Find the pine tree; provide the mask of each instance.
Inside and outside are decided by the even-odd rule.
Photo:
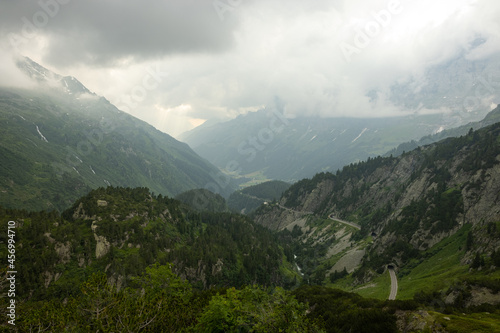
[[[469,231],[466,242],[466,251],[470,251],[472,247],[473,243],[473,236],[471,231]]]
[[[474,269],[480,268],[480,267],[484,266],[484,259],[482,259],[479,253],[476,253],[476,255],[470,267]]]
[[[493,251],[493,253],[491,255],[492,260],[494,265],[498,267],[500,267],[500,250],[498,251]]]

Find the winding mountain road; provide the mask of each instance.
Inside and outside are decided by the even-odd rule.
[[[389,273],[391,278],[391,289],[390,294],[388,299],[391,300],[395,300],[397,295],[398,287],[398,283],[397,278],[395,272],[393,268],[388,268]]]
[[[361,226],[355,223],[350,222],[342,220],[338,218],[337,218],[332,214],[330,214],[329,217],[331,219],[350,226],[356,228],[358,230],[362,229],[361,228]]]
[[[398,287],[398,283],[396,274],[394,269],[389,265],[388,268],[391,280],[391,288],[388,300],[395,300],[397,295]],[[331,213],[328,217],[332,220],[348,225],[358,230],[361,230],[361,226],[355,223],[342,220],[336,217],[332,214]],[[298,212],[294,210],[283,206],[278,204],[279,207],[283,209],[292,211],[296,212]],[[309,214],[313,214],[313,212],[301,212],[304,213]]]
[[[398,287],[398,283],[396,274],[394,269],[389,267],[391,267],[392,266],[388,266],[388,270],[390,275],[391,281],[391,288],[388,300],[395,300],[397,295]],[[333,214],[330,214],[329,217],[331,219],[350,226],[355,228],[359,230],[361,229],[361,226],[355,223],[345,221],[335,217]]]
[[[301,211],[295,210],[284,206],[280,204],[277,204],[278,207],[285,210],[291,211],[297,213],[301,213],[305,215],[313,215],[314,213],[315,212]]]

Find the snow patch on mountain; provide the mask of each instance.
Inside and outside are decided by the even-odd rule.
[[[36,128],[36,129],[42,140],[43,141],[47,142],[48,144],[48,140],[46,138],[41,132],[37,124],[36,126],[35,124]]]
[[[369,128],[364,128],[361,132],[355,139],[350,142],[353,143],[361,137],[368,129]]]

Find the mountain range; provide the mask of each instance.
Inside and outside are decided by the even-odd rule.
[[[432,298],[449,305],[456,301],[465,304],[479,304],[485,299],[480,296],[481,292],[496,293],[482,289],[488,282],[498,279],[500,216],[500,122],[476,131],[470,129],[467,134],[457,138],[449,138],[405,153],[398,157],[379,157],[347,166],[335,173],[319,173],[311,179],[304,179],[291,186],[276,203],[260,207],[253,216],[256,222],[275,230],[281,230],[297,241],[294,251],[305,278],[320,284],[329,284],[365,295],[379,297],[388,292],[387,282],[383,282],[388,268],[395,269],[399,280],[399,298],[412,298],[417,293],[438,293]],[[475,292],[465,295],[459,294],[475,283],[477,288]],[[467,287],[459,281],[470,282]],[[345,269],[345,275],[338,275]]]
[[[7,226],[8,233],[0,233],[0,254],[12,270],[24,269],[16,278],[17,331],[165,331],[208,332],[239,331],[338,332],[434,332],[493,331],[500,329],[500,121],[500,107],[472,111],[460,121],[444,122],[441,114],[372,119],[336,118],[288,118],[281,104],[244,115],[225,123],[204,124],[182,137],[194,148],[121,111],[72,77],[62,77],[25,57],[16,64],[32,80],[32,88],[0,88],[0,222]],[[0,314],[8,316],[8,299],[3,297]],[[8,284],[8,268],[2,268],[0,284]],[[428,101],[438,102],[439,88]],[[411,88],[401,84],[401,93]]]
[[[402,154],[402,153],[410,151],[422,146],[437,142],[446,138],[453,137],[458,137],[467,134],[471,130],[477,130],[482,128],[496,123],[500,121],[500,109],[497,105],[497,107],[487,114],[485,118],[479,121],[467,123],[468,124],[454,128],[446,129],[439,132],[435,134],[422,137],[420,140],[407,142],[401,144],[397,147],[384,154],[384,156],[391,156],[389,155],[398,156]]]
[[[291,119],[285,117],[282,109],[269,108],[246,114],[226,122],[214,124],[202,125],[181,136],[197,153],[218,167],[225,170],[234,176],[242,176],[259,179],[276,179],[292,182],[311,176],[319,172],[334,172],[345,165],[381,155],[408,141],[420,139],[425,136],[441,132],[446,128],[441,115],[421,115],[387,118],[359,119],[353,118],[329,118],[299,117]],[[482,119],[487,112],[483,112],[478,120]]]
[[[480,122],[500,102],[499,85],[499,59],[493,57],[483,60],[470,60],[461,54],[445,63],[430,66],[426,71],[400,80],[393,84],[387,92],[373,90],[366,93],[374,105],[383,102],[380,96],[384,96],[400,110],[413,110],[413,114],[399,117],[339,118],[288,115],[282,101],[255,112],[251,112],[228,121],[219,122],[209,121],[180,136],[181,140],[188,143],[197,153],[218,167],[236,176],[246,176],[254,181],[279,180],[294,182],[321,172],[334,172],[348,164],[385,154],[402,144],[436,134],[435,141],[445,137],[446,130],[467,126],[466,130],[449,136],[465,134],[471,126],[467,124]],[[473,45],[481,45],[485,40],[475,39]],[[403,150],[409,151],[416,145],[407,146]],[[432,143],[426,139],[419,145]],[[331,110],[338,113],[343,110]]]
[[[264,333],[279,325],[301,325],[303,332],[367,331],[398,332],[438,329],[443,332],[455,332],[462,325],[474,330],[495,331],[498,325],[500,246],[500,180],[500,122],[457,138],[449,138],[394,157],[379,157],[347,166],[335,173],[319,173],[311,179],[304,179],[290,186],[278,182],[250,187],[240,194],[268,197],[285,190],[280,199],[260,206],[250,217],[224,212],[208,212],[226,209],[222,197],[202,191],[209,203],[193,209],[188,206],[197,202],[197,190],[178,195],[185,203],[151,192],[146,188],[101,187],[78,199],[63,214],[0,208],[0,220],[15,227],[17,237],[15,267],[31,267],[18,278],[18,310],[24,314],[18,321],[21,331],[43,328],[95,331],[100,327],[152,331],[166,329],[200,331],[207,327],[238,326],[229,318],[266,327]],[[5,245],[12,237],[2,233],[0,240]],[[379,301],[388,297],[389,291],[399,301]],[[394,295],[389,275],[397,279]],[[1,255],[8,257],[7,246],[1,246]],[[287,317],[291,312],[294,323]]]
[[[229,181],[220,185],[222,178],[218,169],[192,151],[187,144],[178,141],[150,125],[119,110],[107,100],[92,93],[74,77],[63,77],[50,71],[29,59],[25,58],[18,62],[18,66],[36,84],[35,88],[18,89],[0,88],[0,153],[2,160],[0,167],[0,203],[6,207],[39,210],[56,209],[62,211],[78,198],[94,188],[104,186],[147,187],[158,194],[173,196],[190,189],[207,187],[227,195],[233,191]]]

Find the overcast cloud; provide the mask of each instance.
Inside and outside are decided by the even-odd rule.
[[[390,99],[390,88],[396,82],[415,81],[416,86],[425,85],[425,72],[429,67],[445,63],[459,56],[475,61],[498,56],[500,49],[500,3],[495,0],[403,0],[399,1],[321,0],[308,2],[296,0],[212,0],[124,1],[102,0],[97,1],[67,0],[16,1],[0,0],[0,35],[3,54],[22,54],[61,74],[75,76],[91,90],[169,134],[177,135],[211,118],[227,118],[262,107],[278,96],[285,102],[287,115],[356,116],[378,116],[404,114],[415,111],[393,105]],[[135,105],[125,103],[153,70],[161,73],[159,82]],[[11,68],[2,60],[0,74],[6,73],[16,82]]]

